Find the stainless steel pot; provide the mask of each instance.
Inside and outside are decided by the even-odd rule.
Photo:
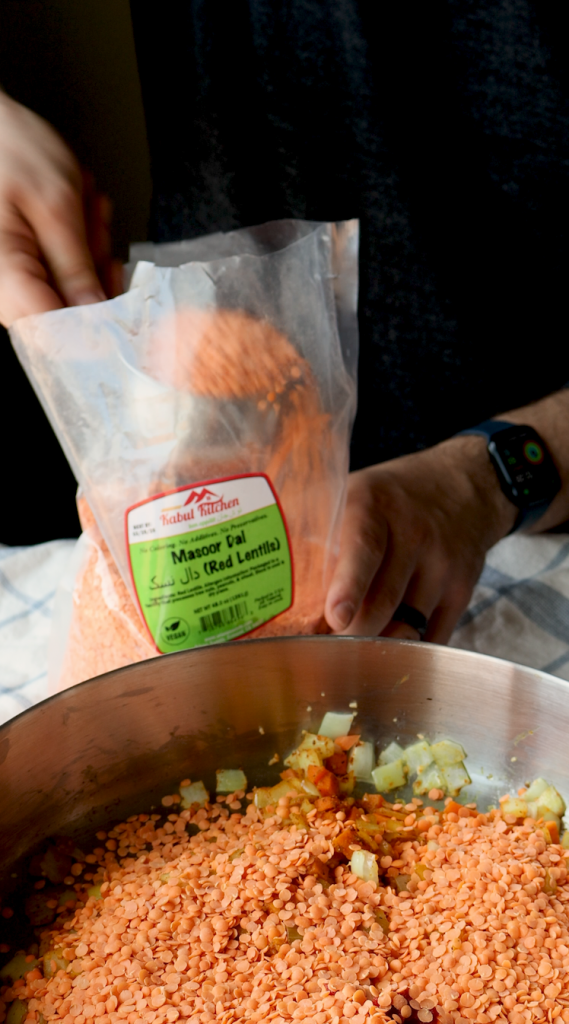
[[[494,658],[426,644],[380,639],[316,637],[249,641],[184,652],[138,664],[79,685],[27,711],[0,728],[0,870],[8,886],[14,864],[45,836],[60,834],[86,835],[107,821],[148,808],[186,777],[213,785],[216,767],[244,767],[251,784],[277,781],[279,768],[267,765],[276,751],[282,758],[298,739],[301,729],[317,728],[325,710],[345,710],[356,700],[358,731],[382,745],[395,738],[405,745],[421,732],[431,740],[447,737],[460,741],[468,752],[468,767],[473,780],[472,797],[486,805],[502,794],[541,774],[569,796],[569,685],[559,679]]]

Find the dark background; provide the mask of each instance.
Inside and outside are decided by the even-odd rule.
[[[154,190],[150,213],[150,238],[162,241],[289,216],[323,220],[361,217],[360,404],[352,448],[353,468],[428,446],[468,425],[551,392],[569,380],[565,295],[568,276],[569,90],[567,63],[569,8],[543,0],[435,0],[431,3],[370,4],[361,0],[233,0],[222,9],[209,0],[176,0],[162,5],[132,0],[133,25],[126,0],[0,1],[0,79],[7,91],[55,124],[116,203],[116,251],[125,256],[128,240],[144,237],[149,206],[150,170],[137,66],[142,84]],[[73,502],[75,483],[8,344],[1,344],[0,365],[8,396],[0,410],[6,480],[51,495],[51,510],[43,504],[41,524],[32,504],[15,514],[3,496],[0,509],[0,541],[28,544],[78,532]],[[29,437],[25,459],[13,441],[15,425]]]
[[[99,189],[110,196],[114,205],[114,241],[118,255],[126,258],[129,242],[146,238],[151,186],[148,151],[128,0],[0,0],[0,82],[7,93],[47,119],[59,130],[83,164],[94,172]],[[0,492],[0,543],[22,545],[78,535],[80,530],[74,502],[77,485],[35,395],[16,358],[5,331],[0,326],[0,378],[3,386],[0,407],[1,456],[4,485]],[[42,495],[42,502],[13,500],[16,487]]]
[[[154,195],[150,230],[155,239],[166,240],[288,216],[322,220],[359,216],[361,225],[359,409],[352,444],[353,469],[433,444],[467,426],[551,392],[569,379],[569,349],[565,342],[565,292],[568,275],[569,113],[567,82],[567,15],[551,4],[511,0],[432,0],[428,3],[370,3],[365,0],[233,0],[220,20],[215,3],[192,0],[173,5],[176,12],[156,19],[154,5],[131,4],[152,160]]]

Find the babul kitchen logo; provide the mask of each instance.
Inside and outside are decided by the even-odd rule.
[[[221,497],[208,489],[204,487],[201,491],[192,490],[184,503],[184,507],[193,503],[198,505],[207,499],[222,500],[222,495]]]
[[[184,522],[189,522],[231,509],[236,508],[239,504],[239,499],[235,497],[225,501],[223,495],[219,495],[206,487],[199,489],[192,488],[186,499],[182,504],[163,508],[160,514],[161,526],[173,525]]]

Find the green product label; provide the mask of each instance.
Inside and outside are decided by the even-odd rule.
[[[291,607],[293,593],[292,562],[284,517],[268,479],[262,473],[196,484],[146,500],[126,512],[126,526],[132,577],[142,615],[159,652],[165,653],[232,639],[244,635]]]

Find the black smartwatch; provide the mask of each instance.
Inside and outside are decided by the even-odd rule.
[[[532,427],[496,420],[488,420],[474,427],[460,431],[457,436],[472,434],[486,437],[488,452],[504,494],[518,509],[518,515],[511,532],[531,525],[543,515],[560,489],[561,480],[544,441]]]

